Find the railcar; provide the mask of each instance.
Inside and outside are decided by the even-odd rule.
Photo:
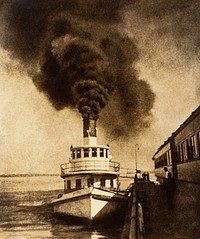
[[[195,183],[200,183],[200,105],[186,120],[177,130],[173,135],[175,147],[176,160],[177,174],[177,178],[178,180],[190,182]]]
[[[173,141],[172,137],[169,137],[164,143],[164,144],[160,146],[160,147],[154,155],[153,157],[155,168],[155,175],[160,183],[164,183],[163,182],[164,177],[165,179],[166,173],[164,170],[164,168],[167,168],[168,170],[172,175],[173,176],[172,158],[172,153],[171,149],[172,139]]]
[[[158,181],[162,182],[165,176],[164,167],[168,167],[168,171],[172,173],[174,179],[176,180],[188,182],[193,183],[200,183],[200,105],[180,126],[159,148],[153,157],[155,168],[155,174],[158,179]]]

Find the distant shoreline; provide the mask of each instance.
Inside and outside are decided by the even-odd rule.
[[[0,177],[30,177],[45,176],[61,176],[58,174],[1,174]]]

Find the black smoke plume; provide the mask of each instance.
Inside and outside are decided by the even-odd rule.
[[[53,106],[58,110],[68,107],[72,108],[77,107],[82,116],[97,119],[102,108],[107,107],[110,111],[102,114],[102,124],[109,127],[109,131],[116,135],[135,135],[143,128],[147,127],[150,123],[147,119],[153,106],[155,96],[147,82],[140,80],[134,66],[139,58],[139,52],[133,41],[127,35],[120,31],[119,25],[122,21],[120,12],[123,7],[128,1],[111,1],[99,0],[95,1],[89,0],[84,1],[76,0],[71,1],[57,0],[59,1],[49,0],[42,1],[36,0],[32,1],[24,0],[13,0],[4,2],[1,7],[2,18],[5,19],[4,26],[5,33],[3,47],[12,52],[13,56],[19,58],[23,64],[31,68],[32,66],[33,81],[37,88],[46,94]],[[35,66],[39,61],[39,72]]]
[[[80,113],[82,114],[83,118],[88,118],[97,119],[101,109],[106,106],[109,96],[110,89],[109,85],[106,81],[107,77],[107,71],[108,66],[107,61],[99,49],[94,46],[90,41],[87,41],[78,37],[74,37],[68,34],[62,37],[58,37],[51,42],[51,47],[47,49],[44,59],[44,62],[41,67],[40,72],[33,80],[38,89],[46,93],[55,108],[59,110],[65,107],[78,107]]]

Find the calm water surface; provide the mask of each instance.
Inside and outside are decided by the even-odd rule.
[[[0,238],[3,239],[11,238],[22,239],[47,239],[55,238],[62,239],[71,239],[72,238],[79,239],[116,238],[116,239],[120,238],[122,229],[118,226],[114,227],[104,225],[104,226],[99,225],[95,226],[72,222],[71,219],[63,220],[58,219],[52,216],[52,208],[48,206],[40,206],[40,203],[51,198],[57,198],[58,193],[62,192],[62,186],[63,188],[62,180],[57,176],[36,176],[34,177],[0,177],[0,184],[1,188],[0,197]]]

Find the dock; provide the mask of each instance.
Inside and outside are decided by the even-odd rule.
[[[200,184],[193,184],[186,182],[176,182],[176,186],[173,203],[173,207],[169,207],[165,189],[164,186],[147,180],[142,180],[138,179],[134,185],[130,192],[131,194],[121,238],[122,239],[200,239],[200,205],[199,201],[200,195]]]

